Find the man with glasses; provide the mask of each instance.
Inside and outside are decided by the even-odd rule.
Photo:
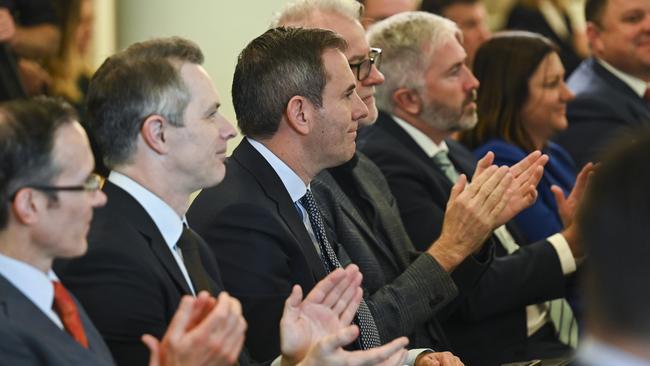
[[[275,320],[279,315],[279,300],[292,284],[297,282],[308,288],[309,283],[333,268],[350,262],[346,249],[336,243],[323,223],[310,189],[310,182],[321,170],[344,163],[354,155],[357,127],[375,119],[377,111],[374,105],[374,86],[384,79],[372,62],[378,62],[378,51],[370,52],[359,23],[355,21],[352,29],[359,42],[349,42],[332,61],[327,58],[328,51],[316,53],[325,65],[323,70],[314,61],[303,60],[308,52],[280,42],[274,32],[295,32],[285,29],[270,31],[260,40],[253,41],[240,55],[233,86],[233,98],[241,130],[247,137],[237,148],[228,162],[228,175],[221,186],[202,191],[188,212],[189,222],[211,245],[224,272],[225,286],[241,300],[249,325],[249,348],[253,354],[273,354],[279,346],[260,335],[275,332]],[[388,286],[378,298],[366,297],[365,310],[358,318],[370,320],[369,333],[378,333],[380,343],[400,335],[413,333],[412,329],[394,329],[399,320],[384,323],[391,307],[407,307],[398,300],[389,300],[391,290]],[[434,308],[449,300],[445,291],[443,295],[418,301],[418,305]],[[424,259],[427,270],[442,272],[432,259]],[[311,69],[288,68],[287,64],[310,63]],[[439,286],[450,292],[454,290],[450,279]],[[504,178],[503,174],[494,176],[494,186]],[[400,281],[420,280],[407,276]],[[375,271],[368,274],[367,280],[379,272]],[[322,86],[318,88],[316,82],[319,78]],[[279,75],[272,70],[284,70]],[[362,340],[360,347],[368,347]],[[381,313],[382,319],[373,318]]]
[[[113,358],[101,336],[82,307],[61,283],[52,269],[54,259],[83,256],[87,248],[86,238],[94,210],[106,204],[107,197],[100,189],[100,179],[91,173],[94,163],[87,137],[72,107],[57,100],[43,99],[8,102],[0,105],[0,247],[0,355],[0,366],[29,365],[71,366],[82,365],[113,365]],[[161,343],[148,335],[144,337],[151,351],[149,366],[185,366],[218,365],[224,355],[237,356],[237,347],[225,347],[215,328],[225,330],[224,337],[243,337],[243,330],[224,328],[224,318],[234,323],[243,322],[241,316],[224,308],[229,302],[225,294],[219,297],[218,304],[205,293],[196,298],[184,297]],[[117,300],[112,298],[103,304],[109,309]],[[320,290],[328,290],[321,285]]]
[[[358,150],[351,160],[337,167],[330,168],[317,175],[311,186],[320,205],[325,221],[334,233],[338,242],[365,275],[364,288],[369,295],[369,301],[381,332],[391,336],[407,334],[413,347],[431,347],[438,351],[450,350],[450,346],[436,318],[437,312],[457,295],[457,288],[472,287],[490,260],[490,247],[458,268],[459,263],[479,249],[489,229],[476,224],[473,231],[466,227],[470,222],[463,222],[452,215],[447,220],[448,230],[424,253],[416,252],[403,226],[387,183],[379,169]],[[302,0],[289,5],[278,16],[273,25],[282,25],[327,28],[341,34],[350,45],[345,54],[357,79],[357,87],[371,113],[359,122],[361,128],[375,123],[377,115],[374,99],[374,87],[383,83],[384,78],[379,70],[381,49],[369,47],[359,20],[361,6],[355,1]],[[469,210],[463,213],[464,218],[473,217],[479,212]],[[427,357],[452,357],[448,354],[432,354]],[[454,269],[454,279],[449,275]]]

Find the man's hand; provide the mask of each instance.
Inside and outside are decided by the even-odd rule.
[[[465,366],[458,357],[454,355],[450,352],[430,352],[417,357],[416,361],[415,366]]]
[[[286,301],[283,316],[280,322],[282,365],[294,365],[303,360],[310,349],[319,341],[325,337],[334,334],[350,325],[355,315],[363,294],[360,287],[362,276],[356,265],[350,265],[344,270],[340,268],[331,273],[317,284],[307,296],[303,302],[301,286],[294,286],[291,294]]]
[[[299,366],[341,365],[354,366],[369,366],[373,365],[384,366],[402,366],[407,355],[407,351],[404,347],[409,343],[407,338],[401,337],[383,346],[361,351],[346,351],[342,347],[354,341],[359,336],[359,331],[357,325],[352,325],[342,329],[331,335],[327,336],[319,341],[309,352]]]
[[[201,292],[197,298],[186,296],[182,299],[180,305],[171,322],[161,342],[151,335],[143,335],[142,340],[151,351],[149,366],[223,366],[235,364],[243,346],[246,323],[241,313],[241,306],[238,300],[229,296],[226,292],[222,292],[216,300],[212,298],[205,292]]]
[[[8,42],[14,37],[16,29],[15,28],[15,24],[12,16],[7,8],[0,8],[0,42]]]
[[[491,152],[478,162],[474,179],[471,184],[467,184],[467,179],[463,174],[452,189],[446,210],[441,234],[437,241],[429,248],[428,253],[434,257],[446,271],[450,272],[469,255],[480,248],[495,226],[495,222],[500,215],[509,200],[508,196],[513,179],[507,167],[498,168],[491,165],[494,156]]]
[[[514,178],[511,188],[510,200],[496,223],[495,229],[511,220],[519,213],[534,203],[537,198],[537,186],[543,175],[543,170],[545,165],[548,161],[549,157],[538,151],[534,151],[509,169]]]

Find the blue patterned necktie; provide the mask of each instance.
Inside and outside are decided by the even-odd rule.
[[[305,208],[308,214],[309,220],[319,245],[320,249],[321,259],[327,272],[329,273],[337,268],[341,268],[341,265],[325,234],[325,229],[321,214],[311,191],[308,189],[306,193],[300,200],[301,205]],[[367,349],[380,346],[381,343],[378,331],[373,317],[365,301],[362,299],[359,307],[357,311],[355,322],[360,327],[360,341],[362,349]]]

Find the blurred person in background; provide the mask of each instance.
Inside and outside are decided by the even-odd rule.
[[[558,53],[566,71],[567,76],[573,72],[584,58],[589,55],[586,39],[585,30],[570,18],[567,1],[563,0],[519,0],[510,11],[505,28],[515,30],[525,30],[541,34],[554,42],[559,48]]]

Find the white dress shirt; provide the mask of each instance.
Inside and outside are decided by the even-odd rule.
[[[47,274],[36,268],[24,262],[16,260],[0,253],[0,274],[4,277],[33,303],[62,330],[64,329],[63,325],[57,313],[53,310],[54,292],[54,287],[51,281],[58,281],[58,279],[51,269]]]
[[[144,209],[154,222],[168,247],[182,273],[192,293],[196,296],[190,277],[183,261],[181,250],[176,245],[183,231],[183,225],[185,218],[181,218],[169,205],[160,198],[127,176],[116,171],[111,171],[108,178],[109,181],[124,190],[136,200]]]
[[[650,360],[640,358],[614,346],[602,342],[592,337],[588,337],[582,340],[577,356],[577,359],[581,365],[596,366],[650,366]]]

